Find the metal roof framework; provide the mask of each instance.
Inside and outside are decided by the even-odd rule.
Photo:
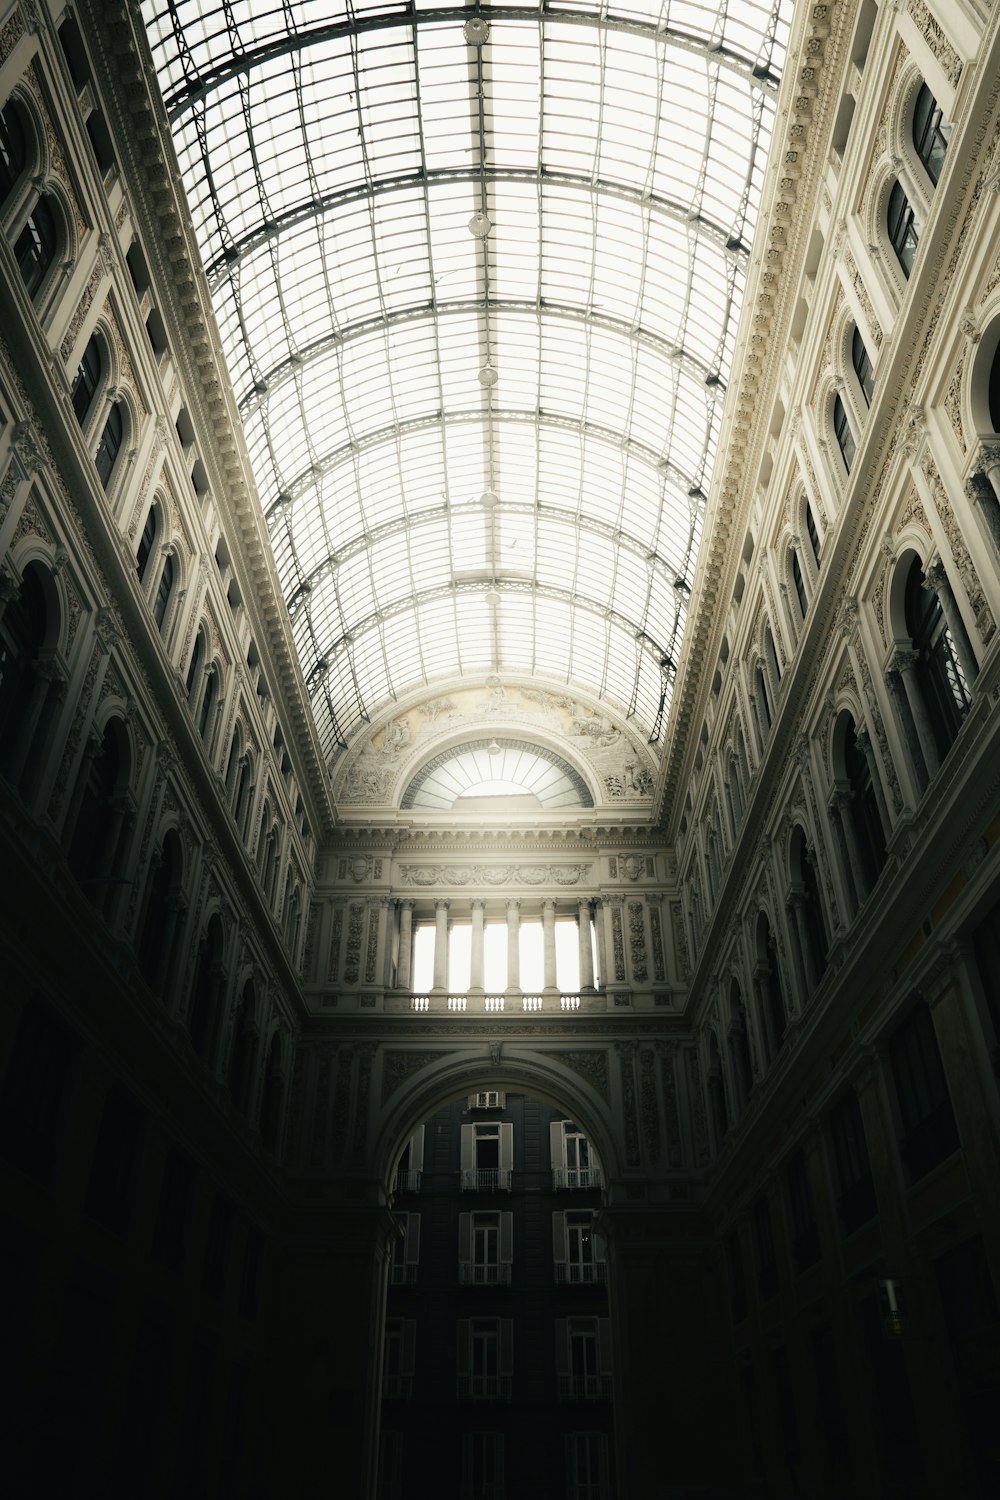
[[[530,673],[596,694],[654,743],[662,737],[716,447],[791,10],[790,0],[663,0],[662,4],[445,5],[229,0],[145,0],[144,14],[296,643],[323,745],[329,757],[402,694],[444,678]]]

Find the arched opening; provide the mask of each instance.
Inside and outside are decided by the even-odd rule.
[[[805,525],[816,568],[819,570],[820,564],[820,541],[815,519],[811,506],[807,501],[805,505]]]
[[[101,384],[104,368],[102,344],[97,335],[92,335],[85,348],[71,390],[71,400],[78,423],[83,427],[94,403],[94,399]]]
[[[201,680],[201,675],[204,668],[208,647],[207,634],[204,626],[199,626],[197,631],[186,678],[186,692],[189,708],[194,709]]]
[[[124,722],[118,717],[108,720],[96,747],[90,747],[82,772],[83,786],[68,856],[70,867],[89,899],[101,910],[110,909],[123,866],[124,851],[121,847],[126,826],[127,795],[131,776],[131,752]]]
[[[733,979],[730,986],[729,1001],[730,1025],[730,1051],[738,1106],[741,1111],[746,1108],[753,1086],[753,1076],[747,1015],[738,981]]]
[[[794,593],[798,605],[799,623],[803,621],[808,611],[808,598],[802,569],[797,550],[793,547],[790,552],[790,569]]]
[[[123,401],[117,399],[111,406],[96,450],[94,459],[99,478],[103,489],[107,490],[123,443],[126,427],[125,405]]]
[[[56,200],[51,194],[43,194],[35,204],[14,244],[14,254],[25,289],[29,297],[35,301],[46,280],[59,248],[61,217]]]
[[[796,825],[792,832],[790,844],[790,872],[792,884],[790,903],[793,914],[793,929],[800,950],[807,988],[812,989],[818,983],[826,968],[828,944],[826,926],[815,866],[802,825]]]
[[[861,746],[853,718],[849,718],[844,734],[843,749],[843,768],[851,793],[850,812],[861,855],[864,873],[868,888],[874,884],[885,863],[886,839],[877,797],[873,771],[869,755]]]
[[[176,574],[176,565],[172,554],[168,552],[164,559],[162,568],[153,603],[153,614],[158,630],[163,633],[173,591]]]
[[[205,673],[199,710],[196,721],[199,737],[205,742],[208,738],[213,722],[214,711],[219,691],[219,667],[214,661]]]
[[[918,711],[922,707],[927,726],[918,723],[918,731],[922,727],[929,731],[938,760],[942,759],[954,741],[970,706],[970,692],[953,635],[949,630],[938,590],[930,585],[919,557],[914,557],[906,576],[904,603],[906,629],[916,656],[914,668],[919,696]],[[937,765],[928,764],[928,773],[932,775]]]
[[[18,594],[7,604],[0,620],[0,766],[15,783],[25,760],[33,732],[32,719],[37,726],[36,706],[42,680],[39,674],[39,655],[52,633],[50,622],[51,614],[43,570],[33,563],[25,567]]]
[[[849,421],[845,404],[839,392],[835,398],[833,408],[833,429],[846,471],[850,472],[856,452],[856,441]]]
[[[858,383],[866,404],[870,407],[874,388],[872,364],[862,336],[860,330],[855,325],[852,337],[852,364]]]
[[[943,168],[952,126],[944,121],[941,109],[927,84],[922,83],[916,97],[913,110],[912,137],[914,148],[932,183],[937,186]]]
[[[141,585],[145,587],[150,580],[150,568],[155,546],[159,539],[161,516],[159,505],[155,502],[150,506],[142,531],[136,555],[136,567]]]
[[[168,995],[174,959],[174,940],[182,907],[183,858],[179,836],[172,828],[165,835],[148,884],[143,925],[138,944],[138,958],[140,970],[151,990],[162,998]]]
[[[33,133],[24,106],[14,97],[8,101],[0,112],[0,208],[5,208],[14,191],[23,181],[32,158]]]
[[[398,1230],[390,1249],[381,1395],[380,1493],[429,1494],[427,1476],[434,1474],[434,1492],[475,1497],[533,1493],[607,1496],[611,1490],[568,1488],[589,1464],[609,1482],[613,1466],[612,1372],[606,1248],[594,1220],[603,1203],[601,1161],[585,1126],[557,1102],[479,1075],[466,1095],[434,1104],[393,1153],[394,1214]]]
[[[787,1028],[788,1018],[781,980],[775,939],[766,913],[760,913],[757,923],[756,938],[756,963],[754,976],[762,1013],[762,1019],[767,1040],[769,1056],[772,1061],[781,1049]]]
[[[251,1106],[256,1064],[258,1038],[255,988],[252,980],[247,980],[238,1001],[233,1021],[233,1033],[227,1073],[227,1084],[233,1105],[244,1116]]]
[[[886,212],[886,226],[890,245],[905,277],[909,277],[914,263],[919,241],[920,228],[916,220],[914,210],[900,182],[896,178],[888,196]]]
[[[224,958],[224,934],[220,917],[215,913],[209,920],[198,953],[195,977],[187,1020],[188,1030],[192,1046],[197,1055],[205,1061],[211,1063],[216,1047],[220,1011],[225,981]]]

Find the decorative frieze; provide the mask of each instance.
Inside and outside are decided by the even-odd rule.
[[[649,913],[653,968],[653,976],[655,981],[663,981],[666,977],[664,951],[660,911],[658,905],[650,904]]]
[[[612,932],[613,967],[615,983],[623,983],[626,978],[622,910],[620,904],[611,904],[610,909]]]
[[[348,922],[344,976],[345,985],[354,985],[358,983],[360,971],[361,951],[365,907],[363,903],[351,903],[348,909]]]
[[[440,1052],[405,1050],[387,1050],[383,1053],[382,1064],[382,1099],[383,1103],[399,1088],[417,1073],[446,1055]]]
[[[648,977],[645,930],[642,901],[631,901],[628,905],[630,959],[633,980],[638,983],[644,983]]]
[[[532,865],[402,865],[400,869],[401,884],[424,887],[439,886],[489,886],[496,887],[508,885],[537,886],[552,885],[565,887],[576,885],[590,877],[592,865],[588,863]]]

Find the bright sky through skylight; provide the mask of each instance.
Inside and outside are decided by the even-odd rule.
[[[267,524],[320,737],[330,756],[396,695],[458,675],[523,674],[581,686],[626,714],[655,742],[662,736],[711,475],[791,8],[791,0],[675,0],[610,9],[594,0],[480,7],[217,0],[146,0],[146,18]],[[468,40],[465,22],[488,19],[488,40]]]

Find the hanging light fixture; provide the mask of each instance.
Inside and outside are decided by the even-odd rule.
[[[464,24],[463,32],[466,42],[471,46],[482,46],[488,41],[490,32],[489,22],[479,16],[468,19]]]
[[[468,222],[469,232],[478,239],[484,239],[488,237],[494,224],[486,212],[474,212]]]
[[[492,739],[487,747],[487,751],[492,757],[502,753],[501,747],[496,739]]]
[[[487,509],[491,509],[498,505],[500,498],[497,492],[492,489],[487,489],[480,495],[480,503]]]
[[[498,372],[492,363],[489,359],[480,369],[478,375],[479,382],[484,388],[489,389],[496,385],[499,377]]]

